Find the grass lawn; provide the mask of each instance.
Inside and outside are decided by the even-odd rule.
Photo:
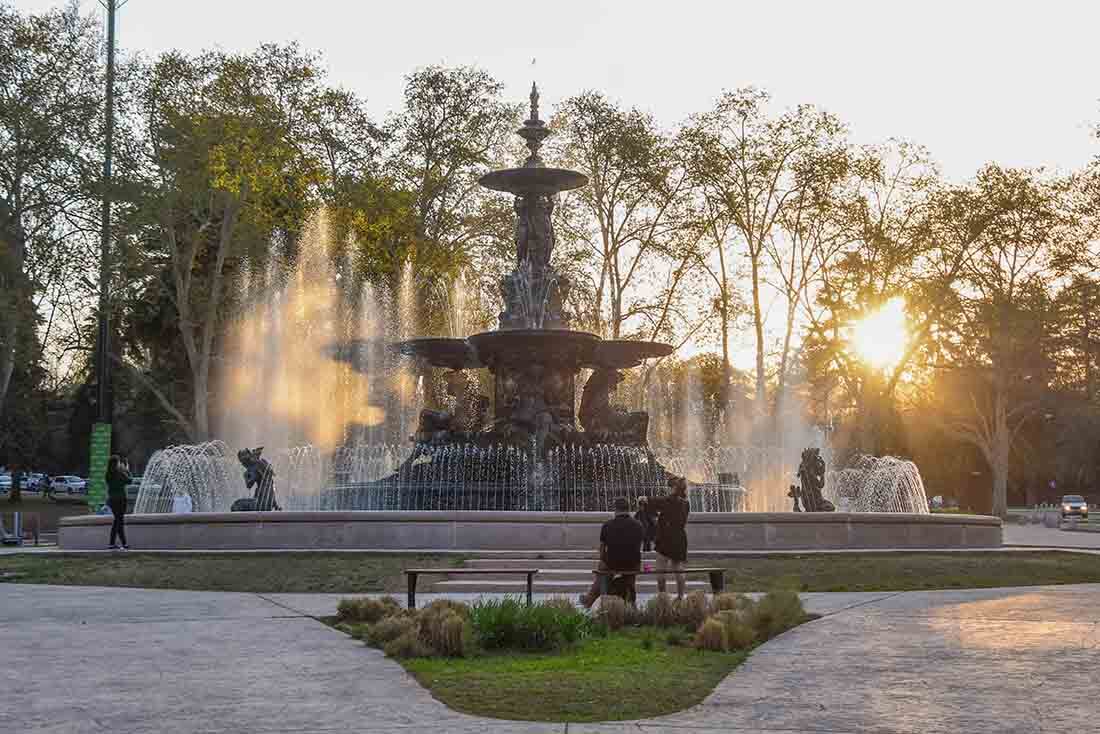
[[[803,591],[896,591],[934,589],[978,588],[1100,582],[1100,566],[1095,555],[1057,552],[962,552],[958,553],[816,554],[710,559],[692,558],[692,564],[718,565],[727,568],[727,590],[743,592],[782,588]]]
[[[19,582],[33,583],[262,592],[331,592],[354,593],[403,590],[402,569],[416,565],[448,566],[461,564],[462,557],[403,554],[312,553],[306,554],[144,554],[134,551],[124,554],[20,554],[0,556],[0,572],[19,572]],[[1100,566],[1095,555],[1054,552],[978,552],[968,553],[810,554],[709,559],[701,555],[690,560],[695,565],[720,565],[728,569],[727,588],[732,591],[763,591],[778,588],[806,591],[893,591],[1100,582]]]
[[[277,554],[273,553],[166,555],[128,552],[115,554],[20,554],[0,556],[0,572],[15,572],[22,575],[16,581],[26,583],[254,592],[340,592],[355,593],[404,590],[403,569],[416,565],[447,566],[462,562],[459,556],[442,557],[423,554],[349,554],[339,553]]]
[[[471,714],[506,719],[569,722],[587,722],[642,718],[669,714],[698,704],[724,678],[747,657],[747,652],[710,652],[666,644],[667,631],[649,630],[656,636],[649,650],[643,646],[644,629],[631,629],[613,633],[605,638],[590,638],[561,653],[494,653],[468,658],[419,658],[401,661],[407,670],[437,698],[453,709]]]

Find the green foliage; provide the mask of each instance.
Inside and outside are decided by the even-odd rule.
[[[665,639],[667,644],[673,647],[677,647],[685,645],[690,639],[690,637],[683,628],[677,627],[671,627],[666,633]]]
[[[470,608],[470,621],[481,645],[487,649],[551,650],[575,643],[590,633],[592,626],[588,617],[571,604],[568,608],[558,603],[550,604],[538,604],[528,607],[516,597],[506,597],[499,599],[481,599]]]

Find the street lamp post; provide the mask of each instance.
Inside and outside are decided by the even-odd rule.
[[[107,26],[104,161],[103,165],[98,319],[96,358],[97,409],[90,442],[88,503],[93,506],[103,504],[106,493],[104,474],[111,447],[111,426],[113,419],[113,411],[110,375],[110,319],[111,227],[113,144],[115,121],[114,117],[115,47],[116,12],[127,0],[99,0],[107,14]]]

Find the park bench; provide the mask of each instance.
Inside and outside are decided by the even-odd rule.
[[[526,576],[526,597],[527,605],[531,606],[533,598],[533,577],[540,571],[536,569],[494,568],[421,568],[419,569],[407,569],[403,572],[407,577],[407,587],[408,591],[407,602],[408,609],[415,609],[415,597],[418,578],[421,575],[446,575],[459,574],[463,575],[476,574],[494,574],[521,575]]]
[[[726,569],[717,567],[694,567],[684,569],[680,571],[671,571],[659,572],[655,570],[624,571],[604,570],[597,569],[592,571],[599,579],[601,596],[608,594],[610,582],[614,577],[635,577],[639,576],[664,574],[674,576],[679,572],[685,575],[707,573],[712,592],[716,594],[721,593],[725,587],[724,576]],[[634,601],[632,598],[627,601]]]

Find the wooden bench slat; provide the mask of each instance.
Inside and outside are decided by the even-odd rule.
[[[451,568],[449,569],[406,569],[402,573],[433,574],[515,574],[524,575],[530,573],[538,573],[540,569],[527,569],[503,568],[499,569],[485,568],[468,569],[466,568]]]

